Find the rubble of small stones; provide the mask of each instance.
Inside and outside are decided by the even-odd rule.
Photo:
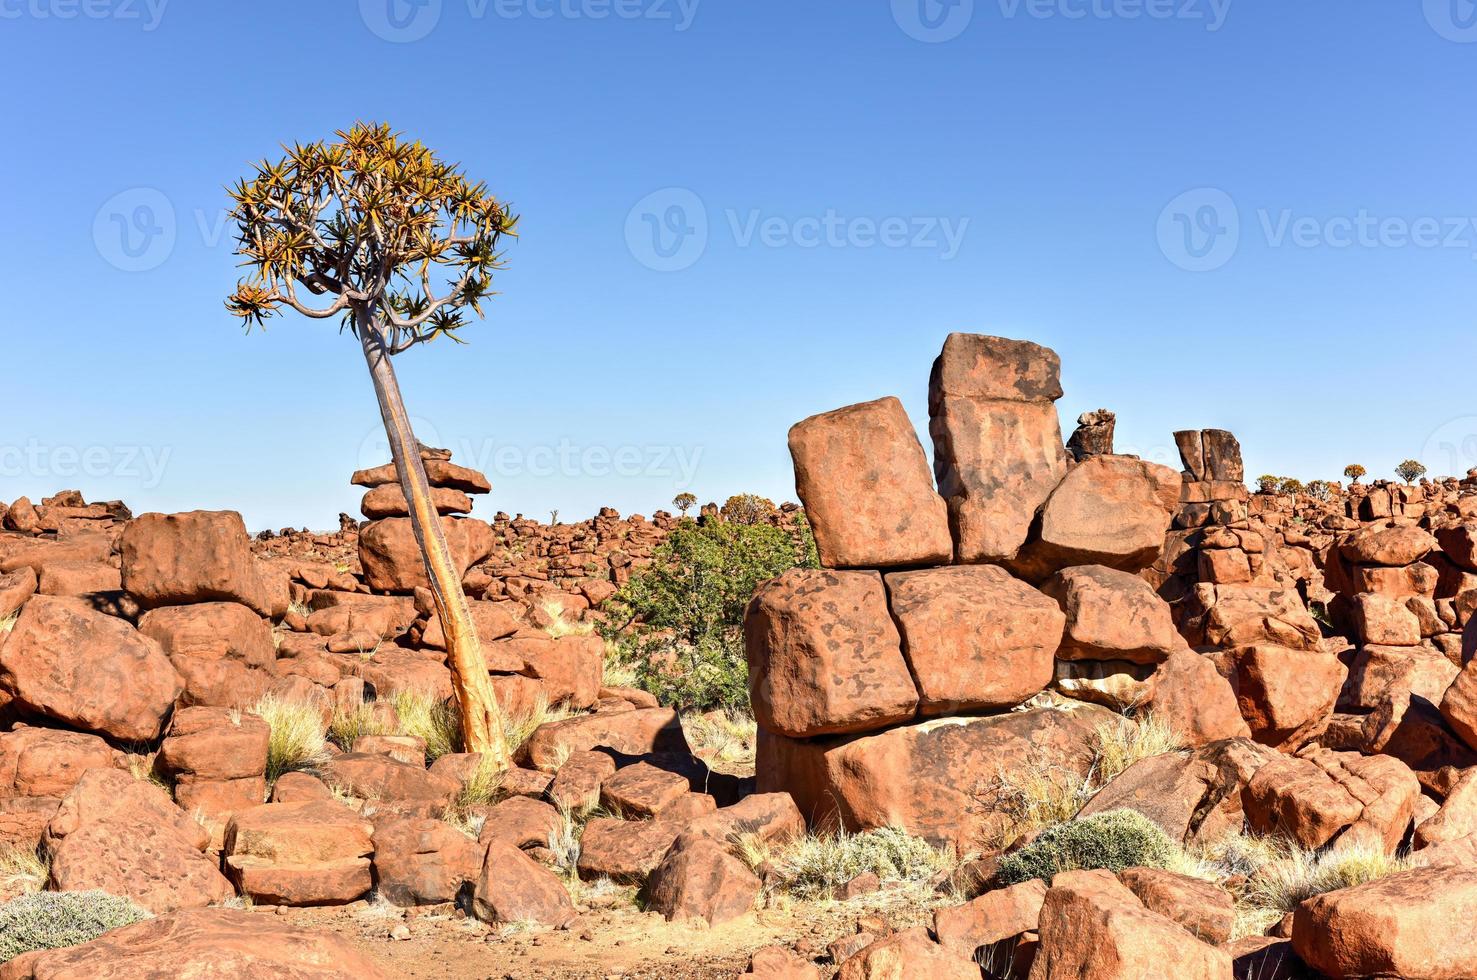
[[[6,966],[5,977],[83,976],[122,961],[139,970],[252,970],[271,976],[377,977],[381,968],[327,935],[261,925],[260,914],[221,906],[341,906],[374,896],[402,907],[452,906],[492,927],[567,928],[581,913],[551,866],[561,809],[605,808],[584,830],[577,874],[639,887],[647,908],[674,922],[721,926],[751,914],[766,888],[740,842],[780,846],[806,833],[895,828],[980,860],[963,903],[938,909],[930,925],[896,930],[880,922],[820,949],[763,949],[745,975],[774,978],[983,977],[989,949],[1011,948],[1010,976],[1054,978],[1477,976],[1477,944],[1462,924],[1477,894],[1477,478],[1335,487],[1317,496],[1248,491],[1239,442],[1222,429],[1176,431],[1182,470],[1115,453],[1111,410],[1088,412],[1065,441],[1054,404],[1062,395],[1058,355],[1029,341],[957,333],[948,338],[927,382],[932,465],[900,401],[888,397],[804,419],[788,434],[800,500],[761,519],[814,531],[821,568],[797,568],[759,586],[743,622],[759,751],[753,779],[714,773],[690,749],[676,712],[644,692],[605,685],[601,639],[554,623],[589,623],[678,520],[602,513],[575,525],[471,514],[490,481],[436,449],[422,455],[501,705],[513,715],[547,703],[572,713],[533,732],[471,836],[442,818],[479,770],[476,757],[448,754],[431,763],[415,738],[369,735],[269,784],[267,724],[253,709],[268,698],[316,706],[325,729],[337,711],[394,716],[397,693],[451,697],[445,645],[393,465],[355,472],[364,522],[345,516],[337,532],[250,535],[234,512],[133,515],[122,503],[89,504],[74,492],[0,507],[0,843],[43,854],[52,890],[102,890],[129,897],[157,917],[74,949],[29,954]],[[1287,836],[1307,848],[1410,854],[1411,870],[1309,899],[1268,935],[1232,940],[1227,889],[1160,869],[1082,870],[1002,888],[991,879],[992,845],[1010,819],[1001,776],[1030,767],[1088,775],[1098,728],[1130,707],[1171,724],[1186,747],[1139,761],[1107,784],[1081,813],[1135,809],[1186,845],[1237,829]],[[148,757],[156,779],[138,779],[138,758]]]

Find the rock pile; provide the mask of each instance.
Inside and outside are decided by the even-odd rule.
[[[891,826],[968,850],[988,837],[1000,811],[985,789],[1010,766],[1041,765],[1086,771],[1089,736],[1109,713],[1086,703],[1077,710],[1019,709],[1054,684],[1084,700],[1128,703],[1147,698],[1158,666],[1190,651],[1175,629],[1169,607],[1138,574],[1158,560],[1182,494],[1179,474],[1136,458],[1112,455],[1103,438],[1077,440],[1095,448],[1067,457],[1053,405],[1061,393],[1057,355],[1032,343],[955,333],[949,337],[932,373],[929,401],[939,487],[935,492],[922,448],[896,398],[852,406],[801,421],[789,433],[798,491],[814,526],[823,569],[796,569],[760,587],[744,619],[752,701],[760,730],[759,789],[791,794],[813,825],[839,824],[852,831]],[[1096,413],[1092,424],[1111,427],[1108,413]]]

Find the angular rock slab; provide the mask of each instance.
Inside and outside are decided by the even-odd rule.
[[[939,492],[947,500],[958,560],[966,564],[1012,560],[1024,543],[1036,512],[1066,472],[1067,458],[1054,402],[1062,396],[1059,358],[1054,351],[1029,342],[981,335],[951,333],[933,367],[930,383],[930,427]]]
[[[913,716],[919,697],[901,650],[899,633],[890,614],[881,576],[876,573],[794,569],[761,585],[747,608],[744,625],[752,706],[760,728],[797,738],[875,730]]]
[[[795,467],[796,487],[814,533],[821,564],[831,568],[880,568],[947,563],[954,555],[945,502],[935,491],[925,454],[900,400],[890,397],[814,416],[795,425],[789,432],[789,445]]]
[[[891,609],[901,633],[904,655],[918,687],[920,710],[926,717],[1013,706],[1037,694],[1051,682],[1065,618],[1054,602],[997,566],[956,566],[888,574],[885,578]]]

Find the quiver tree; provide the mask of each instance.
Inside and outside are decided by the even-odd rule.
[[[1421,462],[1411,459],[1407,459],[1398,464],[1395,470],[1396,474],[1408,484],[1412,484],[1427,473],[1427,469]]]
[[[432,498],[418,442],[412,430],[390,358],[443,336],[461,344],[457,331],[466,325],[469,311],[480,317],[494,271],[501,268],[500,241],[515,234],[516,218],[480,183],[471,183],[455,165],[443,163],[422,143],[404,141],[386,125],[359,124],[332,141],[284,147],[288,155],[276,162],[264,161],[232,190],[239,253],[252,273],[227,300],[227,308],[251,329],[286,307],[312,319],[340,319],[340,329],[357,339],[369,369],[397,473],[446,637],[465,751],[482,753],[505,767],[509,758],[501,717],[461,581]]]

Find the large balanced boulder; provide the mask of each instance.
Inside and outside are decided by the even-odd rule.
[[[796,487],[814,534],[821,564],[831,568],[886,567],[948,563],[954,554],[946,504],[934,489],[926,457],[900,400],[890,397],[813,416],[790,429],[789,444],[794,463]]]
[[[1052,680],[1055,652],[1060,642],[1065,618],[1054,602],[997,566],[956,566],[888,574],[885,581],[894,617],[902,637],[903,652],[917,684],[920,710],[925,715],[942,715],[1013,706],[1039,693]]]
[[[565,886],[554,873],[540,865],[517,848],[504,842],[494,841],[489,844],[474,890],[472,908],[477,918],[492,925],[530,923],[555,928],[565,925],[577,914]]]
[[[429,588],[429,581],[422,556],[409,518],[389,518],[371,523],[362,529],[359,536],[359,555],[366,582],[374,592],[411,593],[417,588]],[[457,570],[460,575],[490,555],[494,545],[493,533],[488,523],[472,518],[441,517],[440,521]]]
[[[76,600],[37,596],[29,600],[0,651],[0,690],[12,696],[15,706],[26,713],[123,741],[150,741],[158,737],[182,685],[178,675],[155,641],[139,634],[127,622],[95,611]]]
[[[419,819],[385,819],[375,826],[372,839],[374,875],[378,894],[393,904],[401,906],[432,905],[456,901],[477,877],[482,867],[483,847],[442,820],[423,818]],[[490,814],[485,829],[496,827],[497,817]]]
[[[259,716],[220,707],[187,707],[178,711],[173,718],[169,735],[161,744],[160,759],[174,781],[176,801],[182,806],[223,827],[225,820],[235,811],[261,804],[266,796],[267,785],[265,775],[271,729]]]
[[[1137,663],[1159,663],[1186,646],[1173,624],[1170,607],[1146,581],[1136,575],[1099,565],[1066,568],[1047,581],[1042,590],[1059,604],[1066,617],[1065,632],[1057,657],[1070,660],[1119,660]]]
[[[999,834],[1008,821],[1003,815],[1011,802],[1002,790],[1000,777],[1037,767],[1042,772],[1087,772],[1092,765],[1094,732],[1115,716],[1107,710],[1090,704],[1068,709],[1041,708],[987,717],[961,717],[933,719],[854,738],[801,741],[759,731],[757,773],[759,793],[788,792],[812,826],[842,825],[849,832],[894,827],[941,844],[954,844],[962,854]]]
[[[1426,980],[1457,980],[1477,976],[1477,932],[1464,926],[1477,914],[1477,867],[1444,867],[1407,870],[1376,881],[1322,894],[1301,904],[1294,914],[1292,940],[1297,955],[1311,967],[1330,977],[1405,977]]]
[[[1261,645],[1237,648],[1214,655],[1217,668],[1231,683],[1242,715],[1257,742],[1281,748],[1294,749],[1318,737],[1327,727],[1348,670],[1335,654],[1295,650],[1276,646]]]
[[[275,922],[259,913],[220,908],[176,912],[112,931],[83,945],[23,955],[5,965],[6,980],[66,980],[85,977],[94,980],[155,980],[162,977],[207,978],[218,980],[389,980],[390,974],[348,940],[327,931],[314,931]]]
[[[130,898],[144,908],[160,914],[182,908],[203,907],[233,897],[234,890],[205,852],[210,835],[155,785],[118,770],[89,769],[67,795],[46,830],[43,850],[50,864],[50,886],[56,890],[71,891],[99,890]]]
[[[939,491],[947,501],[959,561],[967,564],[1013,559],[1026,540],[1036,512],[1067,471],[1067,458],[1054,402],[1062,396],[1059,357],[1053,351],[1030,342],[956,332],[948,336],[931,373],[929,398],[930,424]]]
[[[902,653],[899,633],[890,613],[881,575],[873,572],[794,569],[759,586],[748,607],[744,623],[751,699],[757,724],[770,731],[796,738],[874,730],[914,716],[919,696]]]
[[[1045,502],[1029,540],[1010,566],[1028,581],[1041,582],[1062,568],[1084,565],[1101,565],[1134,573],[1149,567],[1158,559],[1179,501],[1182,480],[1177,472],[1167,467],[1126,456],[1093,456],[1071,469]]]
[[[1178,980],[1227,980],[1232,976],[1231,959],[1227,952],[1201,941],[1176,921],[1149,909],[1138,896],[1107,871],[1071,871],[1056,875],[1040,912],[1039,927],[1040,944],[1030,973],[1031,980],[1126,980],[1130,978],[1174,978]]]
[[[196,511],[176,514],[144,514],[127,525],[119,541],[123,587],[145,608],[215,601],[240,602],[263,616],[272,615],[273,601],[252,552],[244,522],[238,513],[230,511]]]

